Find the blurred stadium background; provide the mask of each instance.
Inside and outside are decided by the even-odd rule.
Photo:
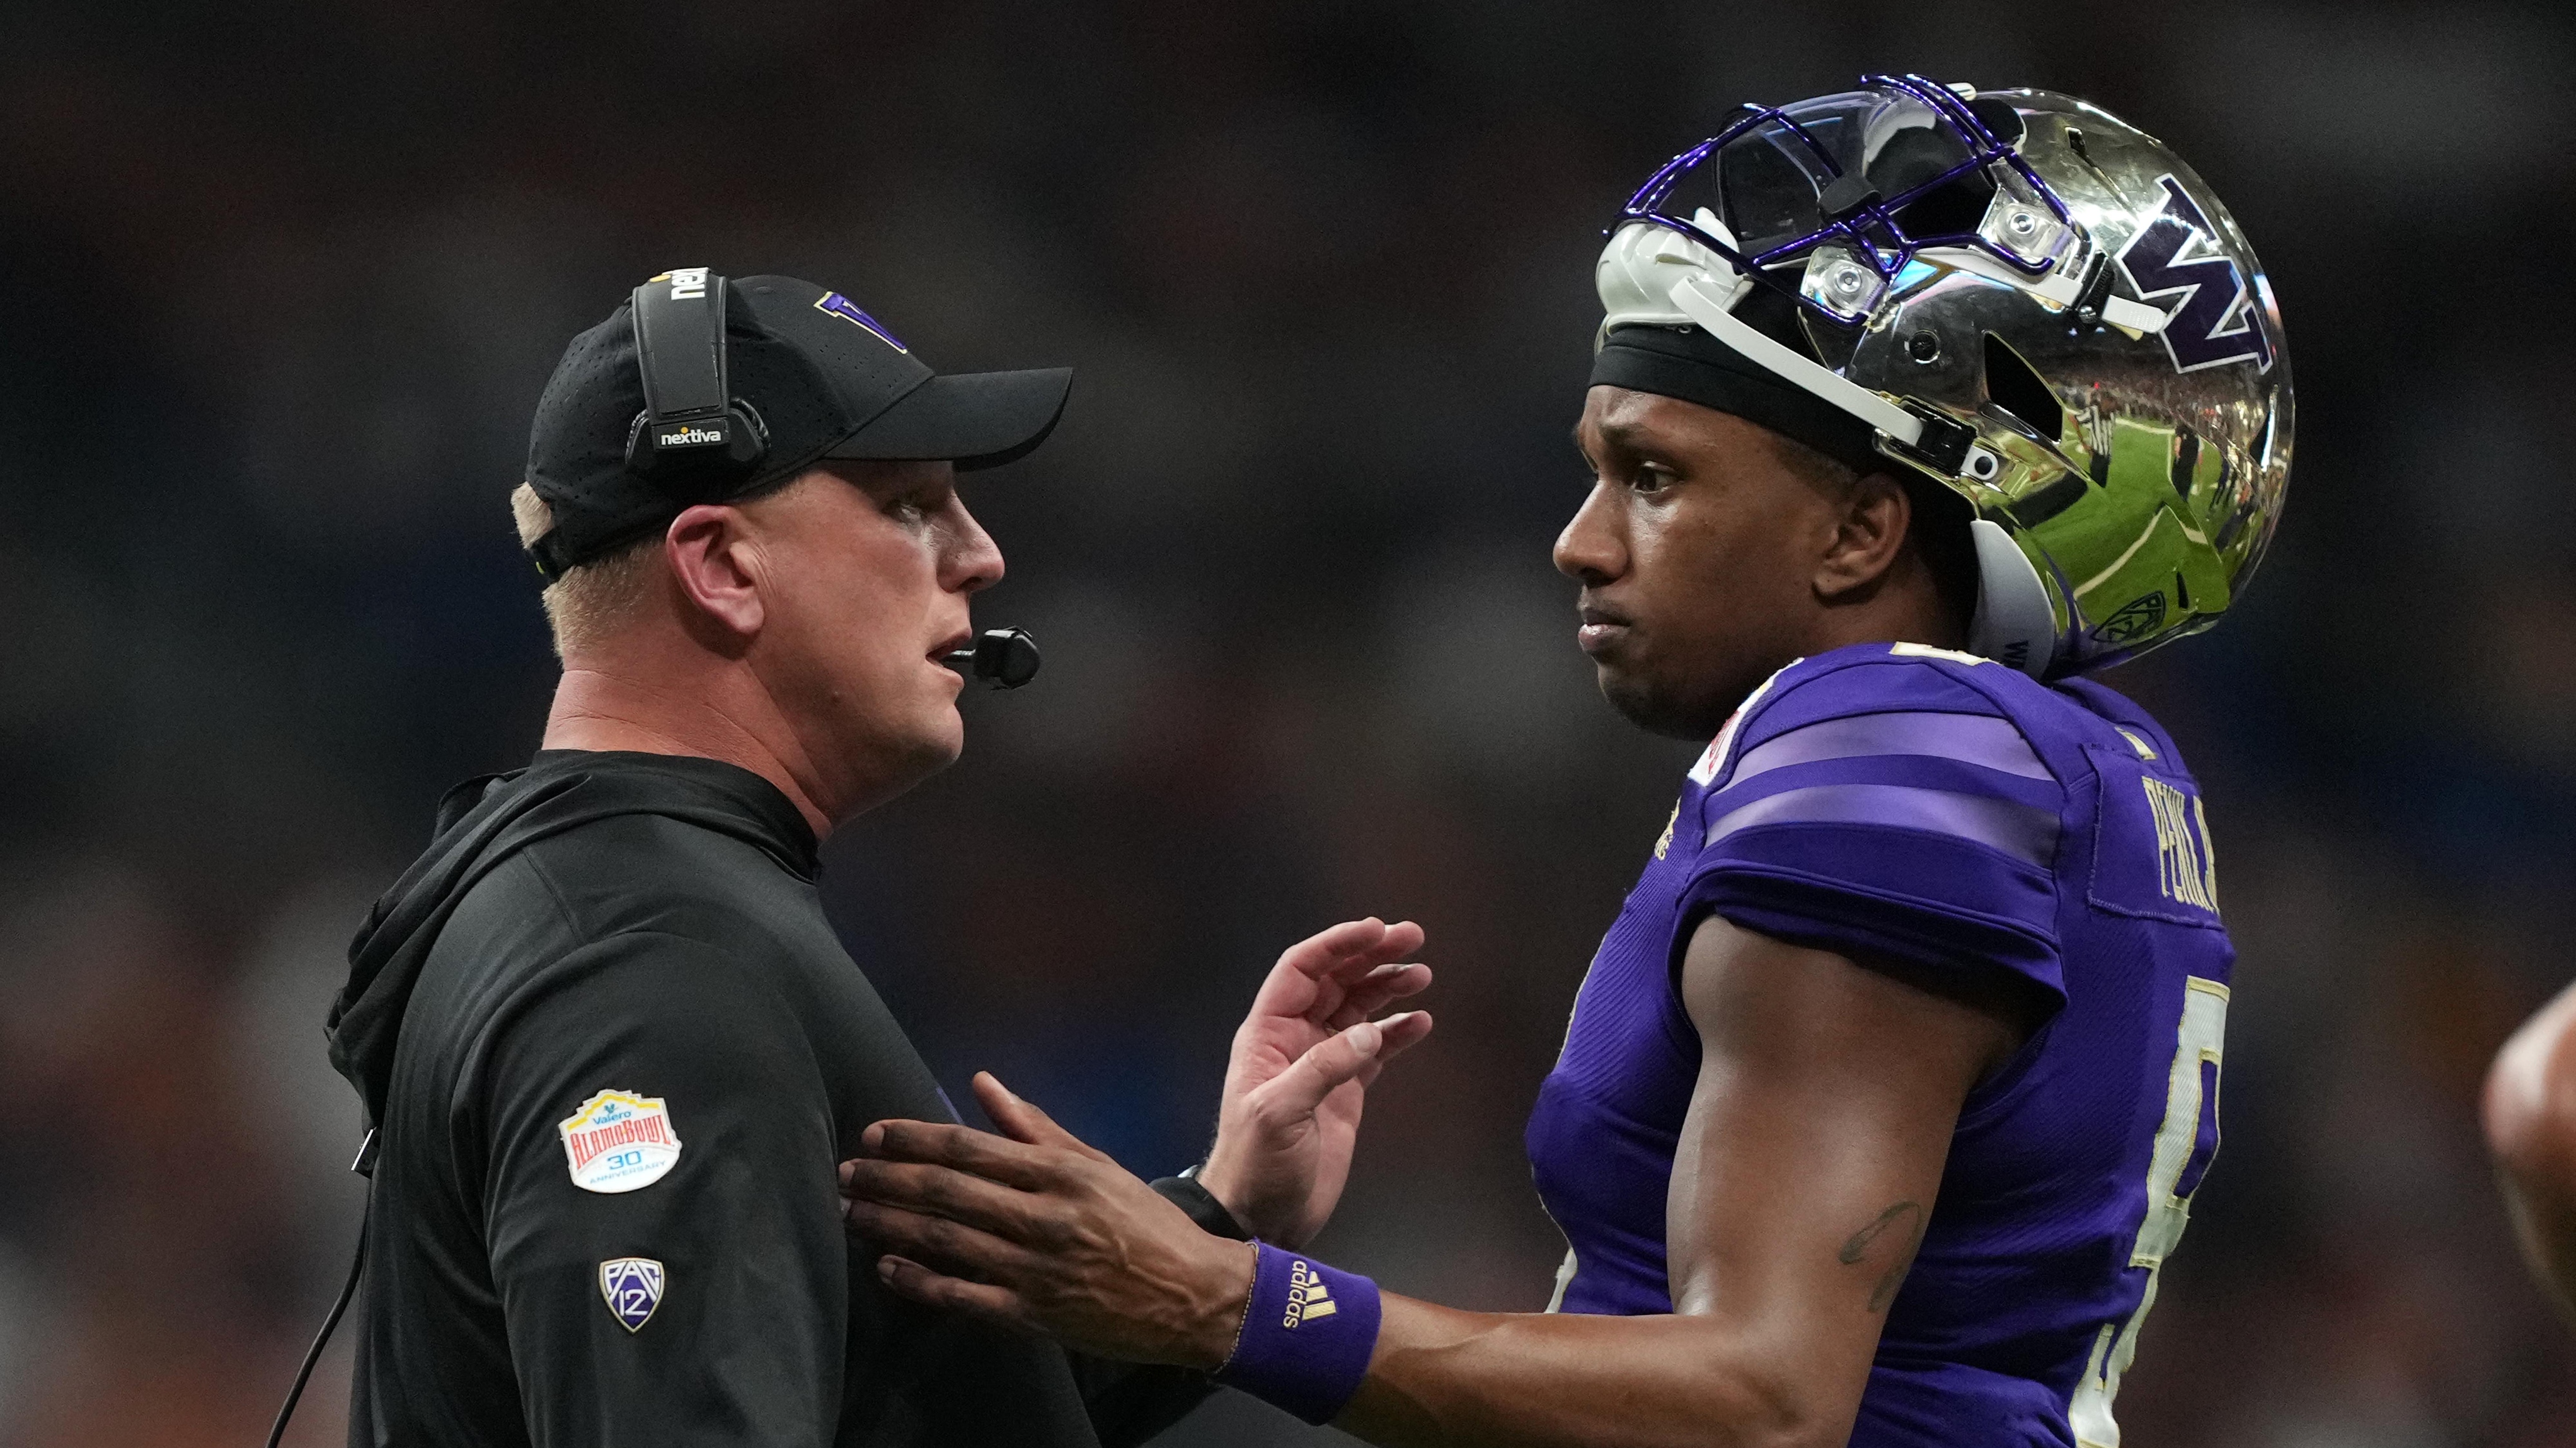
[[[2082,93],[2178,145],[2230,202],[2269,264],[2288,319],[2303,408],[2288,523],[2249,604],[2217,631],[2111,676],[2174,726],[2207,783],[2241,955],[2221,1153],[2119,1405],[2132,1445],[2408,1448],[2576,1443],[2576,1354],[2514,1258],[2473,1128],[2481,1069],[2512,1023],[2568,977],[2576,859],[2576,479],[2559,444],[2576,372],[2566,340],[2576,24],[2557,6],[2278,3],[2155,7],[1602,5],[1575,0],[879,5],[761,0],[726,7],[244,2],[168,13],[0,2],[0,1438],[1,1445],[254,1443],[343,1268],[359,1205],[354,1099],[323,1063],[320,1025],[354,921],[420,844],[442,788],[531,751],[554,670],[505,511],[535,395],[565,340],[667,265],[803,274],[850,291],[942,367],[1074,363],[1075,405],[1051,447],[969,492],[1011,560],[981,616],[1030,625],[1049,651],[1039,688],[974,701],[965,763],[830,845],[835,918],[953,1091],[988,1066],[1142,1172],[1174,1169],[1201,1146],[1230,1028],[1278,947],[1345,914],[1412,915],[1430,928],[1441,1031],[1379,1089],[1356,1184],[1324,1248],[1396,1288],[1478,1308],[1538,1308],[1562,1246],[1528,1190],[1519,1132],[1590,952],[1660,824],[1691,747],[1636,737],[1593,695],[1547,546],[1585,484],[1566,438],[1586,370],[1597,228],[1633,184],[1742,98],[1792,99],[1881,68]],[[1206,1408],[1170,1442],[1286,1445],[1327,1437],[1242,1399]],[[346,1343],[325,1364],[294,1441],[340,1441]]]

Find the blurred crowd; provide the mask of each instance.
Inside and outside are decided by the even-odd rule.
[[[978,613],[1037,633],[1048,671],[1023,694],[971,698],[966,760],[828,845],[829,907],[953,1094],[985,1067],[1142,1173],[1173,1171],[1204,1147],[1229,1030],[1277,949],[1333,919],[1372,912],[1426,924],[1440,1029],[1377,1088],[1354,1185],[1321,1250],[1399,1290],[1491,1310],[1541,1307],[1563,1245],[1529,1189],[1519,1132],[1595,941],[1651,844],[1694,746],[1632,732],[1596,697],[1547,548],[1587,482],[1567,439],[1588,363],[1598,229],[1637,181],[1744,99],[1790,100],[1880,69],[2083,94],[2177,146],[2228,201],[2272,271],[2301,399],[2290,508],[2263,577],[2222,627],[2108,676],[2166,719],[2204,779],[2239,961],[2219,1155],[2118,1404],[2131,1448],[2526,1448],[2576,1444],[2576,1341],[2519,1271],[2475,1131],[2478,1080],[2510,1026],[2576,971],[2576,468],[2549,438],[2576,391],[2576,291],[2556,244],[2576,217],[2576,20],[2531,5],[1781,6],[1528,0],[631,4],[254,0],[184,12],[0,0],[0,925],[0,1447],[254,1442],[343,1273],[360,1205],[355,1097],[323,1063],[321,1022],[364,907],[420,846],[445,785],[525,762],[554,669],[506,508],[534,399],[564,342],[666,266],[799,274],[850,293],[942,368],[1073,364],[1066,425],[1034,459],[968,484],[1011,569]],[[1333,1436],[1227,1398],[1171,1434],[1174,1444],[1285,1444]],[[341,1441],[346,1344],[328,1357],[290,1442]]]

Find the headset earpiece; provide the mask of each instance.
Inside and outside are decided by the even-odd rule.
[[[651,411],[639,412],[630,426],[626,449],[627,469],[636,475],[667,487],[744,476],[756,470],[768,452],[768,433],[762,418],[745,400],[734,398],[713,428],[704,422],[689,424],[655,423]],[[721,451],[711,443],[680,450],[688,445],[666,446],[661,441],[681,427],[723,431]]]
[[[753,409],[730,394],[725,323],[727,280],[701,267],[674,269],[633,290],[631,301],[638,362],[646,405],[630,427],[626,456],[628,471],[674,492],[692,491],[709,483],[740,478],[756,470],[769,452],[766,427]]]

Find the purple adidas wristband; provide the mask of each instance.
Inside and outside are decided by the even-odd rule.
[[[1263,1243],[1257,1243],[1258,1261],[1246,1315],[1231,1356],[1215,1373],[1216,1381],[1264,1400],[1318,1427],[1331,1421],[1355,1394],[1366,1374],[1380,1328],[1381,1298],[1375,1282]]]

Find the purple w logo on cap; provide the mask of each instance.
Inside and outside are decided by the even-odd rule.
[[[2215,229],[2171,174],[2158,178],[2168,197],[2165,207],[2125,245],[2116,260],[2143,300],[2156,301],[2180,295],[2160,335],[2179,373],[2230,363],[2252,361],[2263,371],[2272,366],[2273,354],[2237,263],[2218,249]]]
[[[839,316],[860,326],[900,352],[908,354],[909,349],[884,326],[838,292],[828,292],[814,303],[817,309]]]

